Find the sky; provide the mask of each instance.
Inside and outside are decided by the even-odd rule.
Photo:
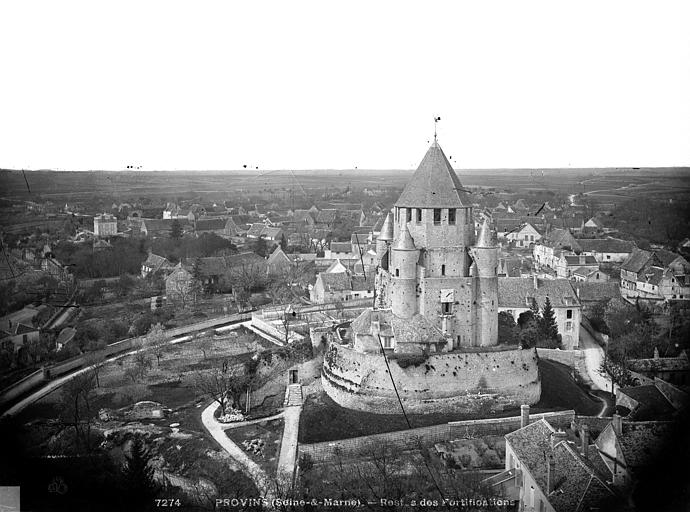
[[[438,140],[455,169],[557,167],[690,166],[690,4],[687,0],[561,1],[274,1],[48,1],[0,2],[0,168],[81,170],[98,169],[119,170],[131,165],[147,170],[288,169],[411,169],[417,167],[434,135],[434,117],[439,115]]]

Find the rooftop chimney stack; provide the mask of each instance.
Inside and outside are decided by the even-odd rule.
[[[587,455],[589,443],[589,428],[587,424],[583,425],[580,433],[581,441],[581,454],[583,458],[587,459]]]
[[[622,433],[622,417],[618,414],[613,414],[612,420],[612,424],[614,431],[617,435],[621,435]]]
[[[521,406],[521,418],[520,427],[523,428],[529,424],[529,422],[530,406],[525,404],[524,404],[522,405]]]

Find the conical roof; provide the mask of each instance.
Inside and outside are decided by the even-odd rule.
[[[456,208],[468,206],[471,202],[460,181],[445,155],[439,144],[434,141],[396,203],[395,207],[434,208]]]
[[[398,238],[395,243],[393,249],[398,250],[416,250],[413,238],[410,234],[409,230],[405,224],[402,228]]]
[[[475,247],[485,248],[489,248],[494,247],[492,241],[491,231],[487,219],[485,218],[479,233],[478,239]]]
[[[388,213],[381,228],[380,234],[378,235],[377,240],[388,241],[392,241],[394,236],[393,225],[390,213]]]

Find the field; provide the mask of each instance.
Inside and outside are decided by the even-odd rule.
[[[324,393],[307,397],[300,420],[299,443],[312,443],[356,437],[407,429],[408,427],[403,414],[382,415],[345,409],[334,402]],[[542,381],[542,395],[540,401],[529,409],[533,414],[558,410],[574,409],[578,414],[589,415],[597,414],[601,406],[600,402],[590,397],[585,390],[573,381],[568,368],[555,362],[540,360],[539,365]],[[445,414],[409,414],[408,417],[412,428],[428,426],[453,421],[478,419],[477,415],[458,413]],[[502,417],[519,416],[521,411],[517,408],[490,415],[496,418]]]
[[[6,197],[28,199],[37,194],[54,201],[87,199],[95,194],[116,197],[135,197],[166,198],[203,195],[211,199],[219,199],[240,193],[261,193],[269,190],[286,191],[296,189],[296,194],[319,192],[329,187],[349,185],[357,189],[367,187],[389,187],[393,181],[401,187],[412,176],[412,170],[305,170],[287,171],[242,170],[238,171],[164,171],[148,172],[112,171],[70,172],[32,171],[26,173],[30,193],[20,171],[0,171],[0,185]],[[568,194],[584,193],[598,202],[616,202],[635,197],[659,198],[680,200],[690,198],[690,168],[594,168],[590,169],[519,169],[456,170],[464,186],[492,187],[517,191],[546,190]]]

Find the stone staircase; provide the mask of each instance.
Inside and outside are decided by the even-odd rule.
[[[299,384],[292,384],[287,386],[285,396],[283,407],[297,406],[301,406],[303,403],[303,399],[302,386]]]

